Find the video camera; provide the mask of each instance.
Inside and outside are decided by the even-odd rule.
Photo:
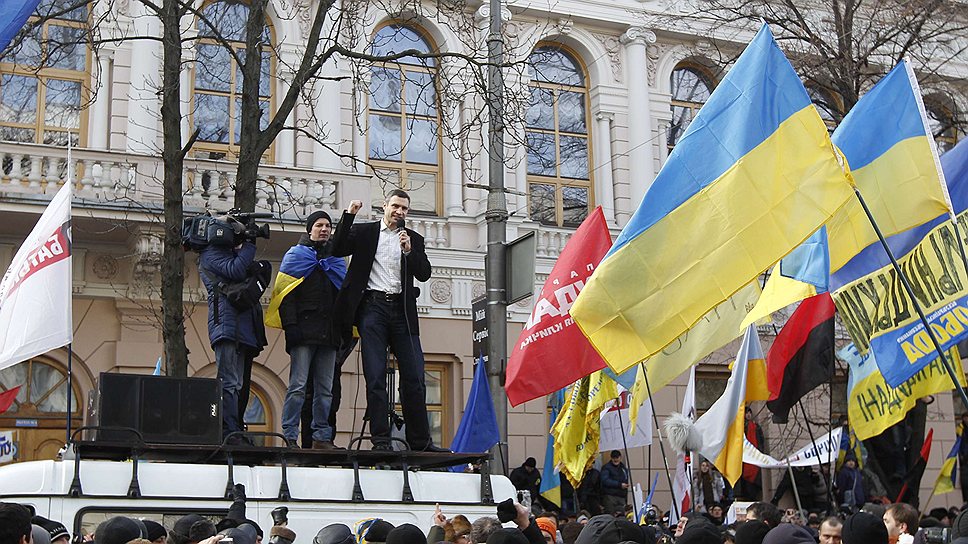
[[[222,215],[214,216],[211,212],[183,219],[182,236],[183,245],[186,250],[200,251],[209,245],[224,247],[233,247],[246,240],[254,243],[257,238],[270,239],[269,224],[258,224],[256,220],[262,218],[272,218],[272,213],[243,212],[235,207]]]

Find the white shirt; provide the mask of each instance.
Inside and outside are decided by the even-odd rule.
[[[367,289],[397,294],[402,292],[402,272],[401,268],[402,250],[399,239],[399,235],[395,228],[388,227],[382,219],[375,257],[368,280]]]

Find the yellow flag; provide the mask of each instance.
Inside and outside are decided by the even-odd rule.
[[[601,371],[597,371],[578,382],[570,389],[567,402],[560,413],[552,429],[554,440],[554,463],[561,467],[560,471],[576,488],[579,484],[586,470],[590,467],[597,452],[600,432],[600,412],[605,403],[617,397],[617,388],[614,382]]]

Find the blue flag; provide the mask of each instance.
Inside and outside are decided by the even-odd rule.
[[[0,51],[3,51],[22,28],[39,3],[39,0],[0,0]]]
[[[472,453],[485,452],[498,443],[500,439],[496,416],[488,382],[486,370],[483,358],[479,358],[467,404],[459,426],[451,445],[451,450],[458,453]],[[457,471],[462,470],[453,466],[451,470]]]

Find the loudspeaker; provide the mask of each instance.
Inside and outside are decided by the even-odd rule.
[[[119,426],[133,428],[141,432],[146,443],[171,444],[207,444],[218,445],[221,441],[221,388],[218,379],[200,378],[182,378],[111,373],[102,373],[99,378],[97,410],[94,420],[101,426]],[[98,431],[97,440],[128,442],[134,439],[134,434],[118,431]]]

